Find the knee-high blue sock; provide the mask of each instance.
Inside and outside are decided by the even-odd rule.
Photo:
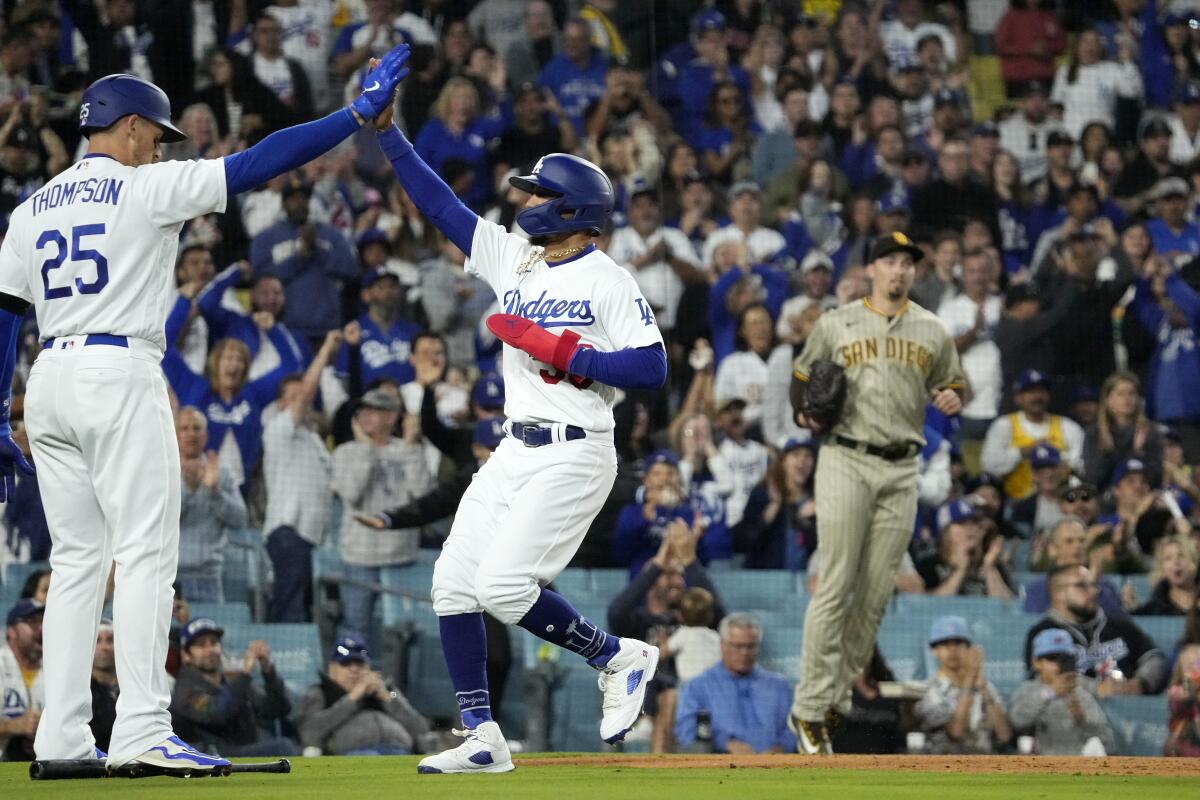
[[[604,667],[612,656],[616,654],[620,647],[618,637],[606,633],[584,617],[561,595],[542,589],[537,600],[518,624],[538,637],[583,656],[593,667]]]
[[[468,730],[492,720],[486,670],[486,636],[482,613],[452,615],[439,617],[440,636],[444,655],[464,725]]]

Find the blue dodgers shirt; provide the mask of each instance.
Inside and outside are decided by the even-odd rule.
[[[539,84],[551,89],[578,131],[583,133],[583,117],[589,107],[604,95],[607,58],[601,53],[595,50],[589,63],[582,69],[562,54],[555,56],[545,65],[538,79]]]
[[[470,165],[474,172],[474,179],[462,199],[472,209],[481,210],[491,195],[491,186],[493,178],[489,164],[487,148],[488,141],[499,136],[503,130],[503,121],[499,119],[485,118],[476,119],[460,134],[451,133],[441,121],[435,117],[428,120],[417,135],[414,145],[417,154],[436,172],[441,173],[446,162],[451,159],[458,159]]]
[[[1174,232],[1159,218],[1148,220],[1146,227],[1151,237],[1154,249],[1157,253],[1164,254],[1174,252],[1181,252],[1193,256],[1200,254],[1200,226],[1192,222],[1187,222],[1184,227],[1178,234]]]
[[[358,349],[362,382],[364,386],[379,378],[387,378],[401,385],[414,380],[414,370],[409,360],[412,350],[412,342],[421,331],[420,326],[404,318],[397,318],[385,332],[370,318],[369,314],[365,313],[358,318],[362,331],[362,340]],[[352,348],[343,343],[335,363],[335,371],[343,377],[349,373]]]

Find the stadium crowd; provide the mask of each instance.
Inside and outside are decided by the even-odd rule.
[[[770,627],[722,601],[712,571],[790,570],[820,580],[812,478],[820,444],[796,425],[787,396],[792,362],[821,313],[867,295],[863,263],[873,238],[902,230],[925,251],[911,299],[939,315],[952,335],[971,385],[960,419],[929,413],[920,457],[920,510],[896,592],[1001,598],[1044,616],[1026,635],[1027,682],[1008,698],[987,681],[987,660],[961,616],[938,617],[927,637],[937,672],[915,706],[881,696],[890,668],[879,654],[855,686],[856,712],[834,738],[835,750],[897,751],[918,730],[928,752],[1007,752],[1028,732],[1048,754],[1114,748],[1103,702],[1114,695],[1163,693],[1168,754],[1200,755],[1200,619],[1196,559],[1200,516],[1200,5],[1188,0],[678,0],[639,3],[611,0],[5,0],[0,38],[0,221],[86,148],[77,131],[79,94],[91,79],[126,71],[160,84],[188,141],[164,147],[164,158],[220,157],[345,103],[368,61],[402,40],[414,46],[396,117],[421,154],[477,213],[510,227],[524,196],[506,181],[554,150],[586,155],[612,178],[618,205],[600,246],[635,276],[667,341],[671,380],[663,392],[626,392],[617,407],[618,482],[573,566],[629,569],[630,584],[608,606],[613,632],[655,640],[667,651],[651,704],[654,749],[698,747],[730,752],[791,751],[788,679],[756,665]],[[409,564],[437,541],[472,473],[504,437],[499,345],[481,321],[502,306],[402,191],[368,130],[296,172],[230,200],[227,213],[193,220],[182,231],[163,369],[175,400],[184,489],[178,594],[189,602],[222,603],[226,544],[233,531],[259,530],[273,570],[269,622],[311,621],[315,551],[334,547],[340,559],[342,627],[325,671],[305,696],[288,698],[263,642],[232,658],[221,651],[222,621],[179,615],[174,717],[190,742],[229,754],[411,752],[424,749],[433,728],[369,661],[381,569]],[[7,615],[7,645],[0,648],[0,744],[8,758],[28,757],[37,722],[41,584],[35,580]],[[7,561],[47,561],[51,545],[34,478],[23,478],[4,512]],[[94,673],[95,725],[102,727],[116,695],[111,629],[102,629]],[[1162,650],[1138,625],[1139,615],[1187,617],[1175,651]],[[40,347],[35,318],[28,319],[13,401],[13,422],[21,419],[21,383]],[[1138,597],[1112,579],[1146,572],[1151,592]]]

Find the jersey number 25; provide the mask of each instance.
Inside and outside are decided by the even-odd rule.
[[[95,266],[95,279],[89,282],[77,275],[74,279],[74,288],[80,294],[97,294],[106,286],[109,280],[107,259],[96,250],[84,247],[83,237],[105,234],[105,225],[101,223],[74,226],[70,231],[70,247],[64,234],[56,229],[45,230],[37,240],[36,249],[42,251],[53,245],[57,252],[43,262],[41,269],[45,300],[50,300],[69,297],[73,294],[71,286],[51,286],[50,273],[61,267],[68,258],[73,262],[92,262]]]

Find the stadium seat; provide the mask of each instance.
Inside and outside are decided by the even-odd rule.
[[[325,655],[321,651],[316,626],[312,624],[287,623],[273,624],[258,623],[222,622],[225,632],[223,639],[224,649],[228,655],[240,656],[251,640],[266,640],[271,649],[271,657],[280,676],[293,694],[300,695],[311,685],[317,681],[317,673],[325,669]]]
[[[1102,704],[1114,732],[1119,755],[1138,756],[1161,756],[1168,731],[1166,723],[1168,714],[1166,700],[1163,696],[1115,696],[1103,700]]]
[[[1137,626],[1153,639],[1159,648],[1169,656],[1173,653],[1182,636],[1186,621],[1186,616],[1148,616],[1135,616],[1131,618]]]
[[[30,574],[36,571],[50,569],[50,564],[46,562],[28,562],[24,563],[11,563],[0,569],[0,591],[4,592],[7,598],[11,592],[12,602],[16,600],[22,587]]]
[[[801,619],[797,624],[787,625],[765,626],[760,657],[760,664],[763,668],[777,672],[794,682],[801,678],[801,659],[803,635],[803,622]]]
[[[1136,601],[1139,605],[1149,600],[1153,590],[1149,579],[1149,575],[1145,574],[1132,574],[1124,576],[1122,587],[1129,586],[1133,589]]]
[[[231,601],[223,603],[188,603],[191,619],[206,618],[216,621],[222,627],[234,624],[244,625],[252,622],[251,609],[247,603],[238,601]]]

